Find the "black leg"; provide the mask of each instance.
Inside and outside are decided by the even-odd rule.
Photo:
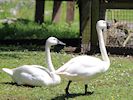
[[[85,85],[85,95],[88,95],[86,94],[90,95],[94,93],[95,92],[87,92],[88,85],[86,83]]]
[[[66,94],[69,95],[69,92],[68,92],[70,84],[72,81],[70,79],[65,90]]]
[[[87,90],[88,86],[89,85],[85,84],[85,94],[87,94]]]

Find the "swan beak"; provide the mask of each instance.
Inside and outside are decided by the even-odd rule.
[[[67,45],[61,41],[58,40],[58,44],[63,45]]]

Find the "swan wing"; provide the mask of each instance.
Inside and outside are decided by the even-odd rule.
[[[42,68],[38,66],[34,65],[31,65],[27,66],[29,65],[25,65],[20,67],[19,67],[14,70],[13,78],[15,81],[16,82],[19,84],[24,84],[36,86],[42,86],[50,84],[52,80],[51,77],[51,75],[47,69],[45,71],[45,68]]]
[[[102,65],[102,61],[98,58],[93,57],[89,56],[80,56],[73,58],[65,64],[58,69],[56,71],[57,74],[59,74],[71,76],[77,76],[86,75],[90,75],[95,73],[98,72],[101,67],[100,66]]]
[[[27,73],[21,72],[23,73],[18,74],[17,76],[13,76],[13,78],[17,84],[21,85],[22,84],[27,85],[38,86],[42,86],[47,85],[51,82],[48,82],[51,80],[51,76],[50,78],[49,74],[45,73],[45,76],[44,73],[39,75],[40,74],[37,75],[36,73],[35,75]]]
[[[30,66],[35,67],[45,71],[48,73],[50,73],[49,69],[46,68],[42,66],[38,65],[32,65]]]
[[[36,71],[40,70],[45,71],[45,72],[50,73],[50,71],[46,68],[42,66],[38,65],[24,65],[13,69],[13,71],[24,72],[31,74],[40,73]]]

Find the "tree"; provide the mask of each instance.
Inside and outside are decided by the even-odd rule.
[[[54,0],[53,10],[52,21],[52,22],[56,22],[55,23],[59,21],[60,19],[61,7],[61,5],[62,1],[60,1]]]
[[[75,3],[74,0],[72,1],[67,1],[67,12],[66,17],[66,21],[69,25],[74,19],[74,12],[75,8],[74,10],[75,6],[74,8]]]
[[[40,24],[44,22],[44,12],[45,0],[36,0],[36,4],[35,15],[35,22],[39,23]]]

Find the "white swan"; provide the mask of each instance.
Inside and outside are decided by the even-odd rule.
[[[67,78],[69,81],[69,82],[65,90],[67,95],[68,93],[69,95],[69,86],[72,81],[81,81],[85,83],[85,94],[87,94],[87,82],[88,81],[94,78],[100,74],[107,71],[110,65],[110,61],[108,57],[104,42],[103,36],[102,34],[102,30],[107,27],[106,21],[102,20],[101,20],[97,22],[96,27],[98,35],[100,49],[102,57],[102,60],[98,58],[90,56],[84,55],[78,56],[74,58],[73,58],[58,69],[57,68],[56,73],[62,76],[63,77]],[[88,92],[88,93],[92,93],[90,92]]]
[[[51,37],[47,39],[45,46],[46,58],[48,60],[46,60],[48,64],[48,67],[49,69],[42,67],[44,66],[34,65],[24,65],[13,69],[3,68],[2,70],[11,76],[14,81],[19,85],[24,85],[39,86],[43,86],[54,85],[59,84],[61,80],[60,76],[55,74],[54,72],[55,70],[52,63],[51,58],[50,51],[50,47],[53,45],[61,44],[64,45],[64,43],[60,41],[56,38],[55,37]]]

